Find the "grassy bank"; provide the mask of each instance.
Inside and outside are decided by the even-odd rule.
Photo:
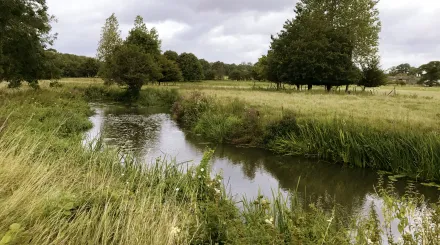
[[[294,193],[286,200],[277,195],[269,202],[264,196],[253,200],[243,200],[243,209],[238,209],[235,204],[225,193],[220,176],[210,177],[209,150],[201,164],[184,174],[172,163],[160,161],[150,165],[142,165],[129,155],[122,163],[117,150],[103,147],[85,148],[81,142],[84,131],[91,127],[88,117],[91,113],[87,101],[92,100],[109,100],[119,97],[121,90],[114,88],[65,87],[56,89],[28,90],[0,90],[0,244],[223,244],[354,244],[380,244],[395,217],[403,219],[402,228],[406,227],[420,203],[409,195],[402,199],[384,190],[381,194],[387,202],[386,210],[400,208],[398,212],[389,212],[385,223],[378,222],[372,210],[370,217],[351,217],[328,198],[320,198],[316,202],[304,203],[302,197]],[[271,133],[265,133],[264,139],[268,140],[280,133],[278,124],[285,123],[288,129],[297,130],[294,118],[286,116],[283,120],[262,126],[259,113],[237,100],[221,106],[200,94],[180,101],[174,105],[174,113],[185,113],[178,118],[188,125],[193,125],[195,130],[211,132],[210,137],[218,138],[219,132],[230,132],[231,124],[246,132],[253,132],[261,127]],[[435,211],[415,215],[421,220],[416,225],[419,232],[414,237],[407,232],[406,240],[416,242],[423,241],[434,241],[439,232],[439,222]],[[166,99],[155,103],[168,104],[167,99],[176,95],[173,91],[144,90],[139,101],[149,101],[148,106],[153,103],[152,97]],[[256,135],[240,137],[238,143],[258,143]],[[218,131],[210,129],[210,125],[218,127],[219,121],[222,126]]]
[[[434,124],[415,130],[415,124],[410,123],[398,125],[393,128],[383,125],[374,126],[369,123],[351,119],[338,116],[329,119],[300,115],[294,110],[284,108],[274,112],[271,106],[264,109],[247,102],[246,99],[231,98],[227,99],[221,98],[218,92],[215,97],[201,92],[186,93],[174,106],[173,113],[178,121],[195,133],[214,141],[256,146],[270,149],[281,154],[317,157],[332,162],[349,164],[359,167],[370,167],[425,180],[440,180],[440,138]],[[257,94],[255,98],[262,98]]]

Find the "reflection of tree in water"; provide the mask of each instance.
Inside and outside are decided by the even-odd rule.
[[[107,143],[107,144],[119,147],[124,152],[131,152],[141,156],[150,148],[154,147],[157,143],[162,123],[166,119],[166,115],[162,114],[158,114],[160,111],[152,109],[142,109],[130,107],[112,107],[114,106],[106,108],[103,123],[103,136]]]
[[[280,188],[287,190],[295,190],[298,186],[298,191],[311,200],[327,195],[335,199],[336,202],[346,207],[347,211],[356,212],[365,203],[367,196],[375,192],[374,188],[377,184],[378,176],[374,170],[366,169],[352,168],[336,164],[332,164],[311,159],[277,156],[267,151],[261,149],[247,148],[241,148],[229,145],[220,145],[216,147],[215,157],[228,160],[232,164],[241,166],[243,174],[250,179],[255,179],[256,172],[260,170],[267,172],[278,181]],[[439,194],[435,190],[424,188],[419,186],[419,191],[426,196],[435,198]],[[404,180],[395,184],[396,189],[399,194],[403,194],[407,183]],[[194,142],[197,147],[197,140],[189,137],[188,140]]]

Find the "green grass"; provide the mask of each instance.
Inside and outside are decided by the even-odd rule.
[[[368,239],[375,244],[381,244],[379,237],[385,234],[394,219],[399,217],[403,227],[408,227],[408,220],[419,218],[414,237],[406,233],[405,239],[412,244],[436,241],[439,231],[440,223],[437,207],[417,213],[421,204],[417,195],[410,193],[401,198],[397,196],[387,187],[378,193],[385,201],[386,218],[382,228],[373,211],[369,217],[351,216],[326,196],[313,202],[304,202],[307,198],[294,193],[286,199],[275,193],[270,202],[264,197],[259,197],[255,200],[244,200],[240,210],[226,193],[219,176],[210,177],[209,150],[200,165],[185,173],[171,163],[159,160],[151,165],[140,165],[135,158],[129,156],[121,163],[117,150],[103,147],[99,144],[93,148],[84,147],[81,142],[84,131],[91,127],[88,117],[91,113],[87,102],[92,100],[123,101],[123,90],[117,87],[105,88],[95,84],[64,83],[62,88],[49,88],[43,85],[41,90],[36,91],[26,88],[15,90],[0,89],[0,244],[217,244],[352,244],[353,239],[359,244],[368,244]],[[313,124],[309,127],[286,109],[280,118],[258,110],[243,100],[232,100],[227,103],[219,98],[211,98],[199,93],[177,99],[175,90],[146,88],[141,94],[140,101],[134,102],[143,105],[159,104],[168,105],[174,100],[179,100],[173,107],[174,114],[179,121],[190,128],[215,140],[224,140],[239,144],[263,144],[279,147],[285,139],[291,146],[294,139],[304,145],[306,138],[315,144],[317,150],[328,146],[318,146],[320,139],[333,139],[333,145],[339,152],[342,146],[353,145],[361,131],[367,139],[376,140],[382,135],[375,135],[366,128],[343,129],[342,135],[335,127],[342,126],[337,122],[327,125]],[[387,142],[381,144],[391,147],[394,139],[405,140],[391,135]],[[411,140],[422,140],[408,134]],[[353,156],[361,155],[352,148]],[[425,140],[426,145],[436,143]],[[423,149],[429,150],[425,144]]]

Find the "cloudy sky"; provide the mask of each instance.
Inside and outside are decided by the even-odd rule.
[[[268,50],[271,34],[276,34],[282,27],[285,20],[293,17],[293,10],[296,0],[139,0],[77,0],[73,1],[53,0],[48,0],[49,12],[57,17],[58,22],[53,24],[54,30],[59,35],[55,47],[58,51],[90,56],[94,56],[100,36],[100,30],[104,23],[106,18],[114,12],[118,17],[123,36],[126,36],[137,14],[143,16],[149,27],[156,27],[162,40],[162,50],[174,50],[178,52],[191,52],[209,61],[223,61],[229,63],[256,62],[258,58]],[[382,21],[381,46],[382,67],[386,68],[403,63],[410,63],[415,67],[432,60],[440,60],[440,0],[382,0],[379,6]]]

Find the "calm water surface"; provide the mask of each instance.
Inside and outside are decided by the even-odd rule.
[[[378,176],[375,171],[364,169],[355,169],[313,160],[300,158],[277,156],[265,150],[249,148],[242,148],[229,145],[215,145],[198,138],[185,134],[171,118],[167,111],[162,108],[141,108],[112,105],[93,104],[96,113],[91,119],[94,126],[87,134],[87,138],[91,139],[101,135],[107,145],[116,146],[127,152],[132,152],[139,155],[146,164],[153,162],[157,157],[173,159],[178,163],[196,164],[201,160],[207,147],[216,149],[212,163],[214,173],[222,172],[229,191],[238,200],[244,196],[251,198],[261,193],[267,196],[272,196],[272,190],[285,192],[298,189],[305,197],[310,198],[327,195],[335,198],[336,202],[344,206],[351,212],[357,212],[368,209],[373,202],[380,206],[381,201],[375,194],[374,186],[377,184]],[[439,192],[434,188],[417,186],[418,191],[434,202],[438,200]],[[407,183],[403,181],[395,183],[397,190],[403,192]]]

